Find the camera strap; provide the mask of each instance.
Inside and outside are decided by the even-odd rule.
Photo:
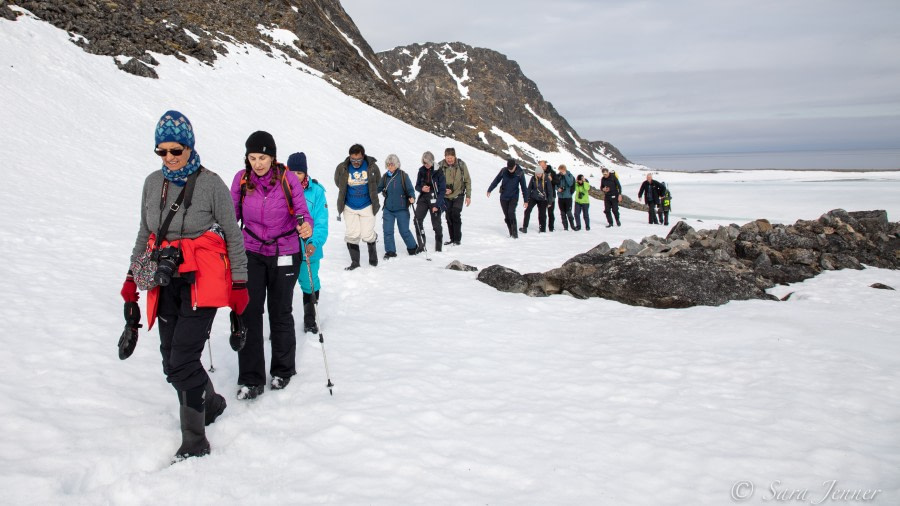
[[[189,176],[185,185],[182,189],[175,201],[169,208],[169,212],[164,220],[161,224],[157,234],[154,246],[154,250],[158,249],[166,234],[174,216],[181,207],[184,201],[186,210],[190,205],[195,183],[200,170],[198,170]],[[160,205],[161,211],[164,207],[168,189],[169,180],[164,180],[161,192],[161,201]]]

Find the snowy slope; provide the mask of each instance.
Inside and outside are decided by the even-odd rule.
[[[752,505],[781,490],[808,488],[810,502],[824,495],[823,482],[837,479],[837,488],[881,490],[873,504],[896,504],[900,498],[900,358],[898,292],[867,288],[876,281],[900,288],[900,272],[876,270],[830,272],[801,284],[772,290],[777,295],[794,292],[789,302],[745,301],[720,306],[664,311],[561,296],[537,299],[497,292],[468,274],[442,269],[454,258],[481,268],[498,262],[524,272],[548,269],[604,240],[612,244],[665,230],[644,224],[644,214],[624,210],[624,226],[609,232],[601,226],[600,204],[593,204],[594,230],[506,238],[496,194],[483,196],[502,159],[412,128],[253,48],[234,48],[213,67],[157,55],[159,81],[119,72],[111,59],[89,55],[68,42],[66,33],[32,19],[15,21],[0,20],[0,153],[7,185],[0,203],[0,339],[0,368],[8,379],[0,384],[0,484],[4,504],[730,504],[734,484],[746,480],[756,485]],[[299,375],[287,389],[246,404],[233,400],[238,363],[227,342],[227,318],[222,310],[211,340],[214,384],[228,398],[229,408],[208,431],[213,455],[168,466],[179,441],[176,396],[161,374],[156,333],[142,333],[134,357],[119,362],[115,345],[122,327],[120,287],[136,231],[141,182],[158,164],[151,131],[160,114],[174,107],[193,121],[202,162],[227,180],[242,166],[243,142],[254,129],[273,133],[282,159],[297,149],[308,153],[311,173],[335,196],[331,172],[355,141],[380,160],[393,151],[412,172],[422,151],[454,146],[473,172],[473,204],[463,212],[463,245],[425,259],[406,257],[347,274],[342,224],[332,220],[323,269],[321,317],[335,395],[328,396],[320,348],[309,343],[298,346]],[[675,193],[675,210],[699,228],[742,217],[813,218],[832,208],[884,208],[897,220],[898,174],[769,173],[665,174]],[[635,194],[643,173],[622,169],[625,190]]]

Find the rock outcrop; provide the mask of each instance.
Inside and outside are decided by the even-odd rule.
[[[889,222],[885,211],[848,212],[837,208],[816,220],[799,220],[792,225],[772,224],[766,220],[756,220],[740,226],[734,224],[713,230],[695,230],[682,221],[673,226],[666,238],[646,237],[639,243],[627,239],[617,249],[603,243],[589,251],[571,258],[559,268],[542,273],[523,274],[499,265],[487,267],[479,273],[478,279],[502,291],[538,296],[566,293],[578,298],[601,297],[633,305],[660,308],[680,308],[698,305],[719,305],[732,300],[763,299],[776,300],[764,290],[779,284],[799,282],[826,270],[861,269],[865,265],[893,269],[900,269],[900,223]]]

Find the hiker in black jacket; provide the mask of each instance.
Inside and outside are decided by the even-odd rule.
[[[542,233],[546,231],[546,212],[549,199],[552,198],[553,187],[545,173],[539,166],[535,171],[534,175],[529,183],[527,190],[528,199],[526,203],[526,209],[524,214],[523,227],[518,230],[526,234],[531,213],[536,206],[538,208],[539,232]]]
[[[604,193],[604,213],[608,222],[607,228],[613,227],[613,217],[615,217],[616,226],[621,226],[619,211],[619,204],[622,199],[621,194],[622,188],[617,176],[613,172],[612,175],[608,169],[602,169],[601,189]]]
[[[546,160],[541,160],[539,163],[540,167],[544,172],[545,177],[548,181],[552,188],[552,190],[548,195],[547,204],[548,228],[550,232],[554,232],[555,218],[556,196],[556,190],[559,184],[557,174],[552,167],[548,165]]]
[[[441,221],[442,210],[444,206],[446,183],[443,172],[434,166],[434,156],[429,150],[422,154],[422,165],[418,171],[415,187],[416,191],[420,192],[416,204],[414,217],[421,232],[421,239],[417,236],[417,242],[422,241],[417,247],[420,252],[425,250],[424,221],[426,214],[430,214],[432,227],[435,235],[435,242],[434,251],[438,252],[442,251],[442,233],[443,229]]]
[[[525,180],[524,170],[519,166],[514,159],[509,159],[505,168],[500,171],[487,190],[487,197],[490,198],[490,194],[499,183],[500,185],[500,202],[504,215],[504,220],[507,225],[510,237],[514,238],[518,238],[517,227],[516,210],[520,189],[523,196],[523,205],[527,208],[527,196],[528,192]]]
[[[646,177],[646,181],[642,183],[638,193],[638,200],[643,195],[648,208],[648,224],[659,224],[656,212],[656,207],[659,203],[659,199],[663,192],[662,186],[658,182],[653,181],[652,174],[648,173]]]

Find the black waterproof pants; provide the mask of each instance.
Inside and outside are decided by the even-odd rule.
[[[427,195],[418,199],[415,208],[415,219],[418,224],[420,230],[422,230],[422,239],[425,239],[424,229],[423,225],[425,216],[430,214],[431,220],[431,224],[435,237],[435,251],[441,251],[442,242],[443,238],[441,218],[442,213],[440,209],[436,212],[432,213],[430,199]],[[425,243],[418,245],[424,247]],[[421,239],[417,236],[417,242]]]
[[[574,229],[574,219],[572,211],[573,199],[571,198],[559,198],[558,201],[561,220],[565,230],[568,230],[570,226]]]
[[[651,201],[647,203],[648,207],[648,224],[658,224],[659,222],[657,218],[656,207],[656,202]]]
[[[446,204],[447,208],[446,212],[446,216],[449,238],[450,241],[454,243],[461,243],[461,215],[465,200],[464,194],[460,194],[457,198],[450,200],[446,200]]]
[[[266,378],[263,332],[264,304],[269,314],[270,337],[272,350],[269,371],[271,375],[286,378],[295,374],[296,339],[294,318],[292,312],[292,302],[294,289],[298,282],[298,275],[301,263],[301,253],[284,256],[290,259],[290,265],[279,266],[279,257],[262,255],[248,251],[248,283],[249,303],[243,315],[243,319],[247,328],[247,338],[245,346],[238,353],[239,362],[238,385],[265,386]],[[281,262],[287,264],[286,259]]]
[[[543,232],[546,230],[548,201],[537,201],[532,199],[529,200],[527,209],[525,210],[523,222],[523,228],[527,229],[529,224],[531,214],[535,207],[538,209],[539,228],[539,232]]]
[[[517,224],[516,211],[518,200],[500,200],[500,204],[504,215],[504,220],[508,228],[509,234],[515,238],[517,235]]]
[[[604,213],[606,217],[607,221],[609,225],[613,225],[613,216],[615,219],[616,224],[620,224],[619,205],[618,198],[614,196],[606,196],[604,199]]]
[[[555,219],[555,212],[556,202],[555,198],[550,198],[547,202],[547,212],[549,231],[554,231]],[[552,194],[547,196],[552,197]]]
[[[173,278],[169,285],[160,287],[158,310],[157,314],[160,338],[160,347],[163,369],[168,381],[178,391],[185,391],[204,387],[209,379],[200,359],[210,332],[217,308],[202,307],[194,309],[191,302],[191,284],[181,278]]]

